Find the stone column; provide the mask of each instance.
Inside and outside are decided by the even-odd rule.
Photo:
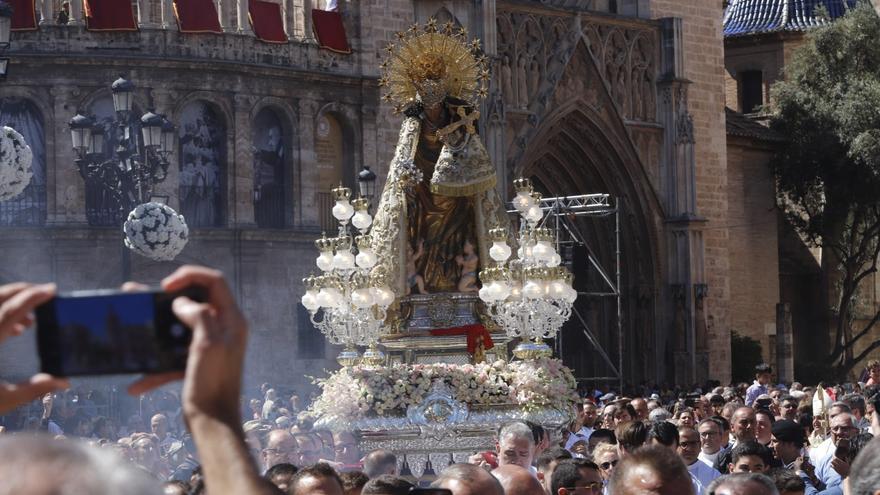
[[[302,40],[310,42],[315,42],[312,27],[312,9],[314,8],[313,3],[320,0],[302,0],[303,18],[303,29]]]
[[[50,156],[47,151],[47,224],[83,224],[87,222],[86,216],[84,180],[81,176],[75,164],[75,154],[72,148],[70,133],[67,123],[76,112],[81,96],[79,88],[74,86],[54,85],[48,90],[51,96],[53,109],[52,128],[47,130],[47,134],[52,133],[54,140],[54,153]]]
[[[232,151],[234,159],[232,164],[233,192],[234,226],[244,226],[251,227],[255,225],[253,197],[254,179],[254,159],[252,151],[251,127],[250,116],[251,110],[255,102],[252,96],[236,95],[234,99],[234,147]]]
[[[52,15],[52,11],[51,4],[47,3],[51,0],[36,0],[36,6],[37,14],[39,17],[39,25],[44,25],[53,23]]]
[[[70,0],[70,17],[69,15],[68,25],[83,25],[83,0]]]
[[[284,29],[287,36],[288,40],[294,39],[294,24],[292,15],[293,9],[292,4],[292,0],[281,0],[281,12]]]
[[[169,29],[176,25],[175,16],[174,16],[172,0],[161,0],[161,25],[162,29]]]
[[[226,32],[230,30],[229,19],[225,9],[225,2],[228,2],[232,0],[215,0],[216,10],[217,10],[219,23],[222,31]]]
[[[777,371],[777,381],[781,383],[788,383],[794,380],[793,329],[789,303],[781,303],[776,305],[776,360],[775,367]]]
[[[249,11],[249,0],[237,0],[237,14],[238,30],[239,34],[252,35],[253,33],[248,17]]]
[[[318,176],[317,157],[315,147],[315,133],[317,112],[319,107],[318,102],[309,98],[302,98],[299,102],[299,168],[300,182],[301,186],[299,208],[294,215],[296,226],[319,226],[319,213],[317,207],[317,192]]]
[[[683,44],[683,27],[681,19],[675,18],[661,19],[661,74],[658,88],[661,95],[658,120],[664,127],[663,151],[661,157],[661,196],[666,208],[666,227],[669,246],[667,263],[670,283],[682,288],[681,307],[676,306],[676,311],[684,313],[673,317],[684,327],[675,329],[686,338],[687,345],[685,349],[677,349],[675,361],[675,376],[677,385],[688,385],[697,375],[696,320],[695,287],[704,286],[700,293],[705,294],[703,228],[705,221],[699,214],[696,207],[696,173],[693,120],[688,108],[688,87],[691,82],[684,77]],[[686,364],[678,353],[686,353],[688,372],[681,372],[678,368]],[[679,382],[685,377],[689,379],[685,382]],[[709,312],[702,306],[700,311]]]
[[[158,27],[157,20],[153,18],[151,6],[151,0],[138,0],[137,4],[138,8],[138,23],[140,28],[154,28]]]

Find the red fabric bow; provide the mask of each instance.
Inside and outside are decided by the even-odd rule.
[[[429,330],[432,336],[446,336],[467,335],[467,352],[473,356],[482,355],[483,350],[493,349],[494,345],[490,334],[482,324],[473,324],[459,327]]]

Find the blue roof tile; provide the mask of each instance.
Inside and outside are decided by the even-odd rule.
[[[731,0],[724,14],[723,24],[725,37],[739,36],[780,31],[801,31],[820,26],[827,22],[819,17],[816,11],[818,7],[823,6],[832,20],[842,16],[849,10],[855,7],[859,0]]]

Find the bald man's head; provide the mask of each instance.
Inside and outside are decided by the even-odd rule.
[[[544,490],[539,481],[526,469],[516,465],[501,466],[490,472],[500,483],[503,489],[505,495],[545,495]]]
[[[668,448],[660,445],[651,445],[639,449],[622,460],[615,469],[610,481],[609,493],[617,495],[694,495],[691,478],[684,463],[679,456],[671,455]]]
[[[430,485],[434,488],[445,488],[451,490],[453,495],[505,495],[504,490],[498,480],[482,468],[471,464],[452,464],[442,471],[439,477]]]

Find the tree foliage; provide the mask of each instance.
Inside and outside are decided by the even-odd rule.
[[[880,252],[880,41],[880,19],[868,3],[864,2],[840,19],[807,35],[805,44],[796,51],[793,61],[786,66],[785,80],[774,85],[772,91],[773,110],[771,127],[786,138],[786,143],[774,158],[772,164],[778,186],[779,202],[792,225],[806,241],[823,249],[824,290],[831,307],[834,341],[828,360],[844,374],[880,343],[874,342],[858,355],[854,355],[853,346],[868,334],[880,315],[876,315],[866,324],[854,329],[856,304],[860,286],[877,270],[877,259]]]

